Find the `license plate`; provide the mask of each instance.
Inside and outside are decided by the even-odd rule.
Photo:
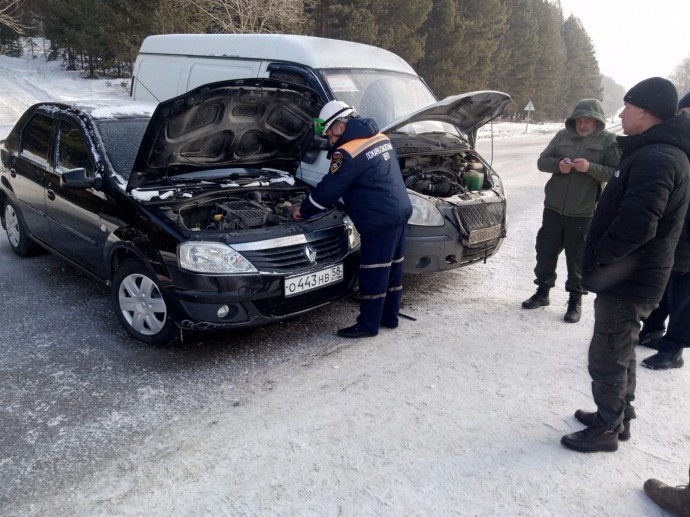
[[[493,239],[498,238],[501,234],[502,229],[500,225],[490,227],[481,229],[474,230],[470,232],[468,240],[468,244],[471,245]]]
[[[289,297],[326,286],[343,280],[344,277],[343,264],[339,264],[311,273],[285,279],[284,292],[285,297]]]

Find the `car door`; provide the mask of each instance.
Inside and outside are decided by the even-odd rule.
[[[46,190],[46,208],[51,231],[51,245],[58,251],[100,277],[104,274],[102,250],[106,235],[101,222],[101,212],[106,198],[104,193],[96,188],[65,188],[61,175],[68,171],[81,168],[85,169],[87,177],[96,178],[97,168],[92,151],[94,147],[81,122],[75,118],[66,118],[58,121],[55,142],[55,157],[54,166],[47,175]]]
[[[21,134],[18,154],[10,169],[10,182],[18,202],[18,208],[21,212],[29,232],[35,237],[45,241],[49,236],[49,228],[46,216],[45,187],[46,177],[49,166],[49,151],[53,136],[54,121],[51,117],[37,112],[28,121]]]

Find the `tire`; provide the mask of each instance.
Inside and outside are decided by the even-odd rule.
[[[6,199],[4,206],[4,214],[6,230],[9,243],[14,253],[21,257],[26,257],[35,253],[37,246],[30,238],[22,220],[19,214],[12,203]]]
[[[111,295],[112,303],[118,319],[128,333],[141,342],[157,347],[166,347],[175,340],[177,328],[169,313],[168,305],[155,279],[146,269],[142,263],[136,260],[127,260],[121,264],[114,275]]]

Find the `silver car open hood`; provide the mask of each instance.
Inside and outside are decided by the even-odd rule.
[[[204,85],[175,98],[162,102],[156,107],[139,149],[127,187],[128,191],[146,184],[179,175],[217,168],[248,167],[272,167],[295,171],[306,147],[313,137],[313,118],[317,116],[322,105],[315,91],[305,87],[268,79],[241,79]]]
[[[448,97],[436,103],[399,118],[381,130],[384,134],[398,130],[404,126],[418,122],[433,121],[448,123],[456,127],[458,131],[470,140],[474,142],[473,134],[482,126],[502,114],[505,108],[512,100],[508,94],[497,91],[486,90],[465,93]]]

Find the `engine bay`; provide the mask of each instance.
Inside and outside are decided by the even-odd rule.
[[[429,137],[425,135],[394,134],[390,136],[395,146],[406,187],[421,194],[444,198],[489,188],[490,179],[486,178],[484,164],[465,142],[451,135]]]
[[[401,167],[406,187],[411,190],[426,195],[438,197],[449,197],[471,191],[482,190],[484,182],[483,163],[469,153],[460,153],[450,156],[424,155],[405,158]]]
[[[237,231],[283,225],[292,222],[292,211],[301,204],[302,200],[309,195],[307,191],[302,189],[288,190],[258,190],[236,191],[230,195],[212,196],[192,203],[188,203],[175,207],[161,207],[161,211],[183,228],[192,231]]]

